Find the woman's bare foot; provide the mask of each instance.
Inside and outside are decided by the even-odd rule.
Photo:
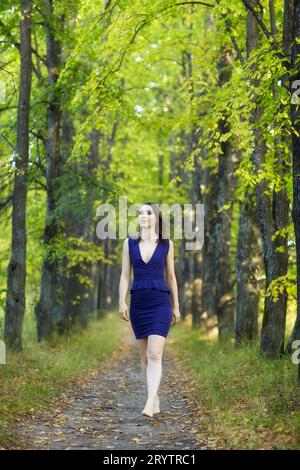
[[[155,405],[155,399],[152,403],[147,400],[146,404],[142,412],[143,415],[152,418],[154,413]]]
[[[160,401],[158,395],[156,395],[153,407],[149,406],[149,405],[147,402],[146,404],[143,411],[142,412],[143,415],[149,417],[153,417],[154,414],[160,413]]]
[[[148,417],[152,418],[153,416],[153,411],[150,409],[145,407],[143,411],[142,410],[142,415]]]

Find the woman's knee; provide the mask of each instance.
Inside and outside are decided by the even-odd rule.
[[[147,358],[148,360],[157,361],[161,361],[162,357],[162,351],[158,349],[152,348],[150,348],[147,352]]]

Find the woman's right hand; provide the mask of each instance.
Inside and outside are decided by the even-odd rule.
[[[128,308],[126,303],[122,304],[119,307],[120,318],[126,320],[124,321],[129,321],[128,312]]]

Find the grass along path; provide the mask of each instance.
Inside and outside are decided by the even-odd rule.
[[[300,449],[300,387],[296,386],[297,372],[297,366],[293,364],[290,357],[286,357],[276,360],[266,360],[259,356],[259,343],[251,347],[235,348],[233,344],[222,346],[217,342],[216,331],[207,332],[202,330],[192,330],[191,325],[191,319],[189,316],[186,321],[178,324],[172,333],[172,340],[174,344],[174,349],[182,358],[192,380],[196,383],[197,399],[204,428],[212,438],[211,447],[219,442],[228,449]]]

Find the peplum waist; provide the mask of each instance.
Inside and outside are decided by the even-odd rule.
[[[149,289],[155,289],[163,291],[170,293],[170,290],[164,278],[154,279],[140,279],[134,278],[132,285],[130,289],[130,293],[136,290]]]

